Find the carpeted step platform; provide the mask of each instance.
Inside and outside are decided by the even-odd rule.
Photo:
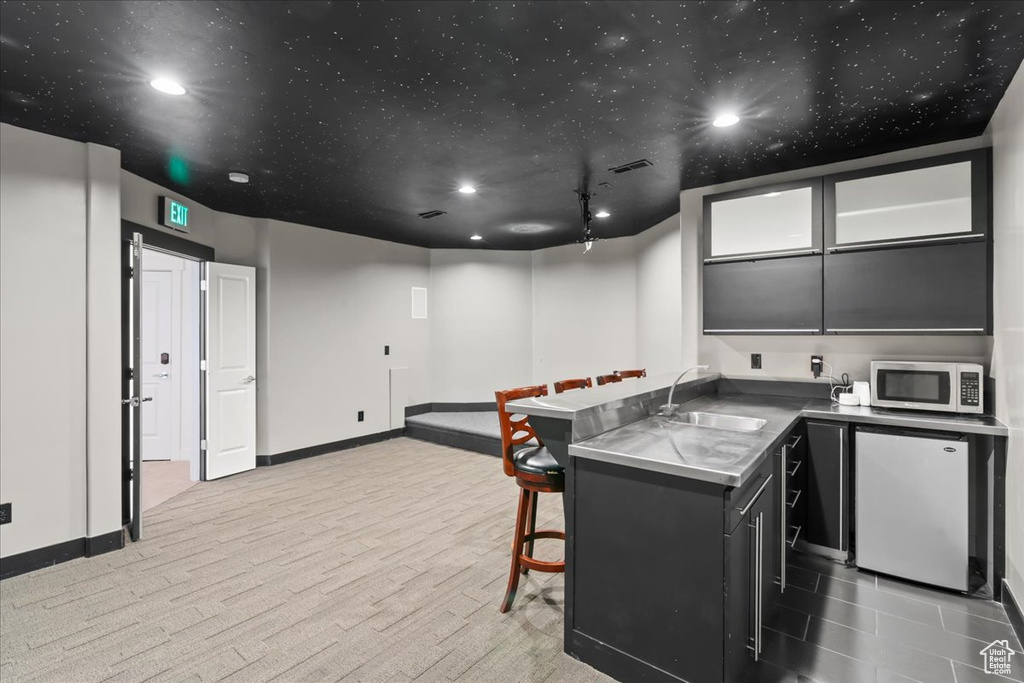
[[[430,412],[406,418],[406,435],[411,438],[499,457],[501,453],[501,434],[496,411],[476,411],[474,412]]]

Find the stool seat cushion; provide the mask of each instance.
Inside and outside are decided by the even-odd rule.
[[[514,468],[518,471],[534,474],[549,475],[564,475],[564,469],[555,459],[545,446],[521,449],[513,455]]]

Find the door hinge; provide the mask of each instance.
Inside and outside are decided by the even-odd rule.
[[[134,372],[133,368],[127,368],[125,373],[127,378],[125,379],[130,380],[134,379]]]
[[[200,370],[205,372],[207,369],[207,361],[205,360],[201,360],[200,363]]]
[[[207,440],[204,439],[200,441],[200,450],[202,451],[206,451],[207,449]]]
[[[205,279],[200,281],[200,290],[203,291],[207,291],[207,279],[206,281]]]
[[[130,280],[134,278],[134,268],[130,266],[128,267],[127,268],[127,276]]]

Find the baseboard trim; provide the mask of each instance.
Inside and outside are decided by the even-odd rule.
[[[95,537],[84,537],[67,541],[9,556],[0,558],[0,580],[9,578],[62,563],[82,557],[90,557],[124,548],[124,535],[122,529]]]
[[[1002,580],[1001,602],[1006,612],[1012,627],[1017,637],[1018,642],[1024,643],[1024,617],[1019,604],[1013,595],[1006,580]]]
[[[123,528],[115,531],[95,537],[86,537],[84,552],[86,557],[92,557],[124,548],[125,544],[125,533]]]
[[[497,410],[496,402],[440,402],[419,404],[405,407],[405,416],[409,417],[432,412],[491,412]]]
[[[257,467],[272,466],[286,463],[384,441],[403,436],[405,432],[405,428],[400,428],[318,445],[303,448],[271,455],[257,455],[256,460]]]

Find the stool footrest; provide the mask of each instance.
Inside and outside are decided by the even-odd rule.
[[[521,566],[537,571],[551,573],[561,573],[565,571],[565,562],[561,561],[551,562],[536,560],[525,555],[520,555],[518,561]]]
[[[560,530],[552,530],[546,529],[544,530],[538,530],[532,533],[524,535],[523,541],[525,542],[538,539],[558,539],[565,540],[565,532]]]

